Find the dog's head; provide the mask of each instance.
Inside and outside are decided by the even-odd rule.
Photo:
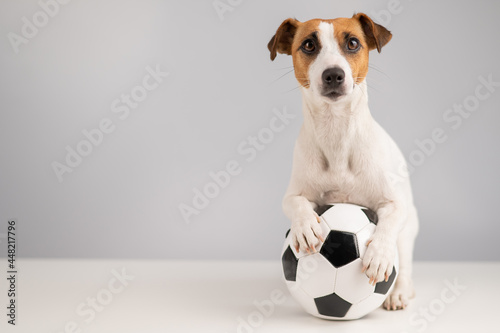
[[[311,93],[327,102],[334,102],[342,99],[352,93],[356,85],[360,83],[365,79],[368,69],[369,50],[377,49],[379,53],[382,47],[388,43],[392,37],[391,33],[384,27],[373,22],[366,14],[359,13],[350,18],[340,18],[329,20],[315,19],[303,22],[290,18],[283,22],[268,44],[268,48],[271,54],[271,60],[275,59],[277,53],[292,55],[295,75],[300,85]]]

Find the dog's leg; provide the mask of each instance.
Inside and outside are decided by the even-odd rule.
[[[379,220],[375,232],[367,243],[368,246],[363,259],[363,271],[366,271],[366,275],[370,278],[369,282],[374,285],[378,282],[388,279],[392,271],[397,249],[397,242],[400,231],[402,229],[407,218],[407,208],[403,202],[394,200],[387,200],[377,209],[377,213]]]
[[[411,209],[405,226],[401,232],[398,238],[399,270],[399,274],[393,290],[384,303],[384,308],[388,310],[393,310],[404,309],[408,304],[409,299],[413,298],[415,295],[412,278],[412,266],[414,242],[418,231],[418,218],[415,207],[412,207]]]
[[[283,201],[283,210],[285,214],[291,221],[291,229],[290,233],[292,238],[292,244],[299,253],[300,249],[307,252],[316,252],[316,247],[320,241],[324,241],[321,235],[322,231],[319,224],[319,218],[314,210],[318,206],[314,203],[309,201],[306,197],[299,195],[295,195],[287,193]]]

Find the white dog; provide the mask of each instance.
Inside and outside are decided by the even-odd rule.
[[[414,294],[413,284],[411,278],[414,241],[418,231],[418,218],[413,202],[410,183],[407,175],[401,175],[401,170],[406,168],[404,157],[394,142],[372,117],[368,108],[367,89],[365,78],[368,70],[369,51],[375,49],[379,50],[389,42],[392,36],[387,29],[373,22],[367,15],[360,13],[350,18],[339,18],[332,20],[315,19],[303,23],[291,18],[282,23],[268,45],[273,61],[277,53],[292,54],[295,76],[301,86],[304,122],[295,146],[291,179],[283,201],[284,214],[291,220],[291,234],[293,243],[297,251],[316,252],[315,248],[323,239],[315,210],[319,206],[337,202],[353,203],[370,208],[377,213],[379,220],[375,233],[371,238],[363,260],[363,268],[373,285],[388,278],[392,271],[396,249],[399,255],[399,275],[393,290],[384,303],[386,309],[404,309]],[[397,174],[399,181],[392,181]]]

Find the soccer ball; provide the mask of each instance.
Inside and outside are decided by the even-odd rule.
[[[392,273],[387,281],[378,282],[375,286],[369,284],[369,278],[362,271],[362,260],[367,247],[366,243],[374,232],[378,221],[376,213],[367,208],[351,204],[342,203],[321,207],[316,211],[320,217],[320,224],[325,242],[321,244],[316,253],[309,254],[302,249],[297,253],[287,232],[282,255],[283,275],[288,288],[294,299],[310,314],[324,319],[343,320],[357,319],[376,309],[382,304],[392,288],[399,269],[397,255]]]

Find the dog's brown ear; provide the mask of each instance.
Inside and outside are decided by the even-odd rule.
[[[270,52],[270,57],[272,61],[276,58],[277,52],[279,53],[291,55],[291,48],[294,36],[296,32],[297,28],[300,23],[297,19],[289,18],[284,21],[279,27],[276,32],[276,33],[271,39],[268,44],[268,48]]]
[[[380,25],[373,22],[366,14],[362,13],[358,13],[353,16],[353,18],[356,18],[360,23],[364,32],[369,49],[372,50],[376,48],[379,53],[381,52],[381,48],[387,44],[391,40],[392,36],[391,32],[384,27]]]

